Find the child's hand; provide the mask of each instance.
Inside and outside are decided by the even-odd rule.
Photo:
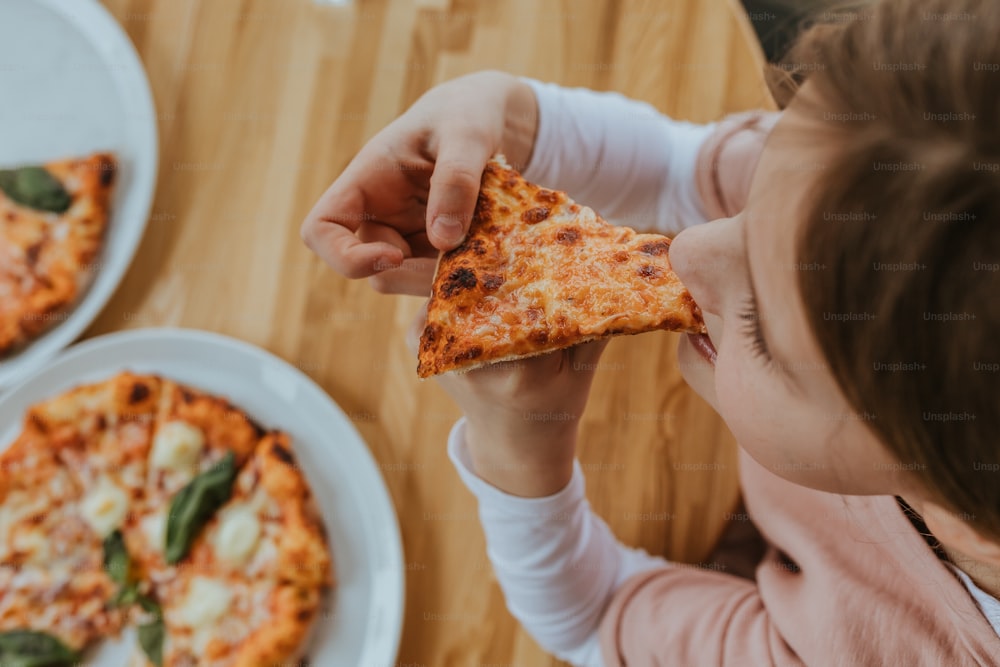
[[[598,361],[607,343],[605,339],[535,357],[494,364],[464,373],[448,373],[435,378],[467,416],[466,440],[476,474],[496,487],[510,494],[528,497],[548,496],[565,487],[571,478],[578,423],[585,407]],[[421,311],[408,336],[408,343],[415,352],[425,323],[426,311]]]
[[[426,296],[430,291],[437,252],[458,246],[469,227],[477,199],[483,167],[493,154],[502,150],[511,164],[523,167],[530,157],[537,123],[537,105],[531,87],[514,77],[500,72],[481,72],[449,81],[427,92],[405,113],[371,139],[321,197],[302,225],[301,234],[307,245],[339,273],[349,278],[369,277],[378,291]]]

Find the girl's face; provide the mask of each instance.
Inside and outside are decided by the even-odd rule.
[[[714,365],[684,337],[679,348],[680,368],[687,382],[719,412],[742,447],[761,464],[786,479],[821,490],[849,494],[903,493],[909,486],[899,464],[866,428],[864,421],[873,416],[854,412],[843,397],[807,324],[797,285],[800,271],[829,270],[833,267],[800,265],[796,256],[796,238],[806,212],[808,191],[823,174],[833,141],[822,141],[801,106],[792,104],[772,131],[756,171],[747,207],[738,216],[687,229],[677,236],[670,249],[671,263],[701,308],[717,355]],[[832,325],[845,326],[834,321],[851,313],[832,313],[823,315]],[[795,98],[800,100],[808,91],[808,83]]]

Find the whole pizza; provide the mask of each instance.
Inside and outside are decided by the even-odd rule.
[[[81,652],[128,625],[136,626],[139,643],[134,664],[168,667],[291,665],[301,657],[325,591],[333,585],[332,565],[322,522],[287,434],[265,429],[225,400],[160,377],[123,373],[101,383],[82,386],[28,409],[20,435],[0,456],[0,665],[79,665]]]
[[[104,153],[98,153],[84,158],[63,160],[11,169],[0,169],[0,359],[15,352],[66,316],[67,308],[73,304],[92,280],[108,223],[110,196],[117,168],[114,156]]]

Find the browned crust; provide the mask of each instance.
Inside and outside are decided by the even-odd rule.
[[[232,663],[233,667],[256,667],[295,664],[290,661],[302,655],[313,625],[317,619],[322,596],[321,589],[303,587],[281,582],[275,589],[270,601],[273,612],[271,621],[254,631],[241,646]]]
[[[324,530],[312,493],[292,451],[289,438],[286,433],[274,432],[262,438],[257,454],[261,463],[261,483],[268,495],[277,501],[282,515],[283,531],[279,548],[280,557],[276,575],[279,580],[305,588],[316,589],[331,586],[333,582],[333,570]]]
[[[426,324],[420,340],[418,376],[427,377],[452,370],[466,370],[494,362],[527,357],[569,347],[589,340],[656,330],[705,332],[700,311],[673,271],[668,258],[669,238],[653,234],[639,234],[630,228],[611,225],[586,208],[576,205],[566,194],[532,185],[500,160],[493,159],[485,166],[480,193],[469,232],[463,244],[441,256],[434,280]],[[566,303],[550,291],[522,306],[516,297],[549,277],[560,283]],[[611,286],[629,305],[617,308],[606,287]],[[477,333],[477,327],[500,331],[505,335],[493,338]],[[592,294],[599,285],[606,288],[599,299]],[[574,261],[585,252],[592,261]],[[557,308],[572,302],[575,310]]]
[[[66,188],[72,196],[71,207],[61,215],[37,211],[17,204],[0,192],[0,255],[4,260],[0,269],[0,283],[15,292],[15,298],[6,298],[0,306],[0,358],[17,351],[57,322],[65,318],[65,310],[74,303],[89,283],[95,271],[109,217],[110,196],[117,169],[115,157],[108,153],[97,153],[85,158],[56,161],[44,165]],[[69,233],[58,235],[53,232],[60,221],[69,222]]]
[[[207,447],[215,452],[213,458],[219,458],[228,451],[234,452],[238,466],[244,465],[254,451],[264,431],[249,415],[235,407],[223,398],[207,394],[169,380],[163,380],[163,388],[157,419],[158,426],[173,420],[184,421],[200,429],[204,434]]]
[[[285,433],[273,432],[262,440],[257,452],[261,473],[261,484],[269,496],[277,501],[281,513],[282,531],[276,572],[277,584],[271,599],[273,612],[271,621],[255,630],[239,648],[233,665],[249,667],[281,664],[303,652],[325,591],[334,584],[334,572],[324,530],[310,489],[290,445],[290,438]]]

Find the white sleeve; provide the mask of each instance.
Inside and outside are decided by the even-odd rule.
[[[611,222],[630,226],[642,231],[654,231],[672,235],[689,226],[707,221],[708,217],[698,192],[695,175],[699,149],[715,128],[715,124],[699,125],[674,120],[660,113],[651,105],[633,100],[616,93],[601,93],[581,88],[566,88],[530,79],[523,79],[533,90],[538,102],[539,116],[537,134],[531,159],[524,173],[525,178],[542,186],[565,191],[580,204],[591,207]]]
[[[487,552],[511,613],[545,650],[578,667],[604,667],[598,639],[598,627],[613,593],[629,578],[636,573],[666,566],[669,562],[640,550],[628,548],[617,541],[604,521],[592,513],[584,493],[584,478],[578,462],[574,463],[573,477],[568,486],[554,495],[542,498],[525,498],[509,495],[484,481],[474,473],[464,437],[465,423],[464,417],[453,428],[449,438],[448,453],[464,484],[478,498],[480,518],[487,541]]]

